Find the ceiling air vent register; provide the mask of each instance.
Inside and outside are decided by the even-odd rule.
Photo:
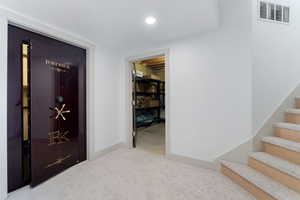
[[[277,22],[287,24],[291,23],[290,22],[290,7],[288,6],[270,2],[271,1],[259,1],[259,19],[270,22]]]

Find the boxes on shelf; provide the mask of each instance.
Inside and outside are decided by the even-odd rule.
[[[144,83],[136,83],[136,92],[145,92],[146,88],[145,90],[146,86]],[[134,88],[133,89],[134,91]]]
[[[142,96],[138,96],[137,99],[137,103],[136,107],[139,108],[144,108],[146,105],[145,98]]]
[[[137,98],[137,103],[136,107],[139,108],[144,108],[155,107],[159,107],[160,105],[160,104],[159,100],[153,99],[151,97],[139,96]]]
[[[160,77],[158,75],[151,74],[143,76],[148,79],[160,80]]]
[[[137,96],[137,103],[136,107],[139,108],[145,108],[149,107],[149,103],[151,99],[151,97],[139,96]]]
[[[146,92],[152,93],[156,93],[157,91],[157,86],[152,84],[150,85],[146,88]]]
[[[144,72],[137,70],[136,71],[136,76],[142,78],[144,77]]]
[[[143,92],[156,93],[157,91],[157,86],[155,84],[143,83],[138,83],[137,81],[136,86],[136,92]],[[133,89],[134,91],[134,86]]]
[[[155,100],[151,99],[148,103],[148,107],[159,107],[160,105],[160,104],[159,100]]]

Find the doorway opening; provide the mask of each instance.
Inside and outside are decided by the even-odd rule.
[[[166,119],[165,110],[166,94],[165,73],[166,61],[165,56],[159,56],[153,58],[132,62],[132,88],[133,93],[132,97],[133,105],[133,147],[150,152],[164,155],[166,151],[166,128],[165,123]]]

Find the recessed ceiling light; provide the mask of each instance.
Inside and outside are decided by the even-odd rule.
[[[157,20],[156,19],[155,17],[150,16],[146,18],[145,21],[146,24],[151,25],[155,24]]]

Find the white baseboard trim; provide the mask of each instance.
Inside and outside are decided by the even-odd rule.
[[[93,157],[92,155],[91,160],[94,160],[107,154],[121,148],[128,148],[128,145],[124,143],[118,143],[116,144],[111,146],[104,149],[93,154]]]
[[[218,170],[218,164],[214,162],[212,162],[204,161],[187,157],[179,155],[173,154],[167,154],[166,157],[167,159],[183,163],[207,169]]]

